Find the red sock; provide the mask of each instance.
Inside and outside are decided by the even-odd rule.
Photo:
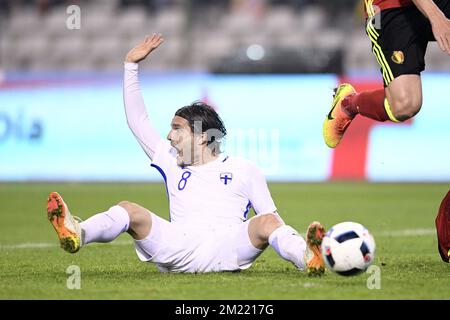
[[[384,89],[381,89],[373,91],[367,91],[352,95],[346,98],[342,103],[342,107],[347,114],[354,116],[359,113],[363,116],[379,121],[383,122],[390,119],[385,109],[384,103],[385,97],[385,93]]]

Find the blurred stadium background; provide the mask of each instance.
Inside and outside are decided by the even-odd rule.
[[[450,97],[445,93],[450,84],[450,59],[432,42],[427,53],[427,69],[424,75],[424,105],[420,114],[412,122],[395,126],[357,119],[341,147],[334,151],[326,148],[321,139],[322,120],[328,111],[333,88],[340,81],[352,81],[359,90],[381,87],[381,77],[365,33],[362,1],[352,0],[329,1],[293,0],[278,1],[258,0],[185,1],[179,0],[14,1],[0,0],[0,180],[9,181],[56,180],[97,181],[119,180],[136,181],[159,180],[157,173],[149,173],[147,162],[128,131],[123,114],[121,80],[122,61],[127,51],[151,32],[163,33],[166,43],[143,66],[143,90],[151,116],[163,135],[167,132],[169,121],[177,108],[198,99],[206,100],[217,108],[225,120],[230,132],[227,142],[227,152],[252,159],[262,166],[271,181],[320,181],[346,179],[379,181],[450,181],[450,129],[448,125]],[[67,27],[73,19],[72,3],[80,7],[80,29]],[[59,150],[57,156],[51,152],[56,144]]]
[[[119,70],[121,59],[130,47],[136,45],[147,32],[161,32],[167,40],[166,49],[150,64],[146,64],[144,68],[167,71],[192,70],[204,72],[216,71],[229,72],[337,73],[344,74],[365,72],[374,72],[378,67],[370,52],[370,43],[364,33],[363,1],[353,0],[212,0],[97,0],[93,1],[35,0],[1,0],[1,65],[6,71],[89,70]],[[450,61],[434,45],[430,45],[427,57],[427,71],[450,70]],[[81,29],[76,31],[66,29],[67,14],[66,9],[71,3],[81,7]],[[266,53],[255,63],[262,49]]]

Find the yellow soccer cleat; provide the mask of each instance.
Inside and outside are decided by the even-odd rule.
[[[57,192],[52,192],[49,196],[47,204],[47,217],[52,224],[57,234],[60,241],[61,248],[70,253],[76,253],[81,247],[81,228],[77,218],[71,215],[66,204],[64,202],[61,196]]]
[[[324,274],[325,270],[325,263],[322,254],[321,246],[323,237],[325,236],[325,230],[323,226],[319,222],[315,221],[310,224],[308,228],[306,236],[307,248],[309,258],[307,260],[307,272],[309,276],[320,276]]]
[[[333,101],[330,112],[325,119],[323,127],[323,135],[326,145],[331,148],[335,148],[341,140],[346,130],[354,118],[354,117],[347,115],[342,109],[341,105],[343,100],[347,97],[353,94],[356,94],[356,92],[352,85],[345,83],[340,85],[336,88]]]

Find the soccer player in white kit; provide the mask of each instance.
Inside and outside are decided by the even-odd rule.
[[[144,59],[163,42],[161,35],[154,35],[147,38],[127,54],[124,66],[124,103],[128,125],[155,168],[161,173],[165,181],[170,204],[170,222],[137,204],[124,201],[112,207],[108,211],[97,214],[82,222],[72,216],[59,193],[52,192],[48,198],[47,215],[58,235],[62,249],[75,254],[82,246],[95,242],[111,242],[123,232],[129,233],[134,240],[137,254],[140,260],[155,263],[161,272],[208,272],[235,271],[248,268],[269,244],[284,259],[291,262],[300,270],[307,270],[309,274],[319,275],[324,272],[324,263],[321,253],[321,242],[325,231],[319,222],[313,222],[308,228],[306,241],[291,227],[285,224],[278,214],[262,173],[254,164],[243,159],[224,156],[220,151],[220,142],[226,134],[226,130],[218,114],[208,105],[198,102],[179,109],[172,120],[171,129],[166,140],[161,137],[152,125],[146,110],[140,88],[138,73],[138,63]],[[257,216],[247,220],[247,215],[252,206]]]

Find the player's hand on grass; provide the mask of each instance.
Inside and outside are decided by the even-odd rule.
[[[433,34],[441,49],[441,50],[450,55],[450,20],[448,19],[444,16],[443,16],[433,20],[431,20],[431,22]]]
[[[154,50],[159,47],[164,40],[160,34],[154,34],[151,36],[146,36],[145,40],[129,51],[125,58],[125,62],[130,63],[137,63],[143,60]]]

